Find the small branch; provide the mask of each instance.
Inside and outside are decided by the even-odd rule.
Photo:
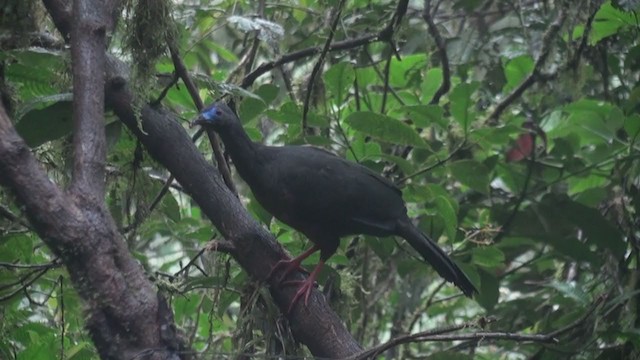
[[[0,262],[0,267],[11,269],[46,269],[55,268],[61,266],[61,262],[57,258],[50,263],[42,264],[22,264],[14,263]]]
[[[175,71],[171,79],[164,88],[161,92],[159,96],[152,102],[151,103],[152,106],[159,106],[161,102],[166,96],[168,92],[173,86],[177,84],[178,80],[180,79],[177,73]]]
[[[5,206],[0,204],[0,216],[3,217],[12,222],[17,223],[23,226],[28,229],[32,229],[29,223],[23,219],[17,216],[6,207]]]
[[[493,238],[493,243],[499,242],[503,237],[507,235],[514,220],[522,204],[527,196],[528,188],[530,184],[533,173],[533,169],[536,163],[535,158],[535,151],[532,151],[531,158],[528,163],[527,172],[525,176],[523,188],[522,189],[514,207],[509,216],[505,221],[497,235]],[[533,148],[535,149],[536,144],[535,137],[533,139]]]
[[[275,68],[279,67],[285,64],[311,56],[321,52],[323,50],[319,47],[312,47],[297,51],[284,55],[278,59],[261,65],[243,79],[241,86],[242,88],[246,88],[250,86],[261,76]],[[375,42],[380,41],[381,33],[375,34],[367,34],[358,38],[336,42],[329,46],[329,51],[347,50],[355,48]]]
[[[198,90],[190,76],[179,54],[179,51],[173,41],[169,41],[169,48],[176,73],[182,80],[195,104],[198,111],[202,111],[204,107],[202,99],[200,98]],[[217,163],[218,169],[222,175],[225,183],[230,190],[237,196],[237,191],[231,177],[230,169],[223,155],[217,135],[213,135],[208,133],[210,142]]]
[[[220,252],[229,254],[233,255],[237,253],[237,250],[233,242],[226,240],[213,240],[206,244],[204,250],[212,252]]]
[[[51,16],[51,18],[56,27],[61,34],[67,44],[70,40],[70,36],[72,29],[72,20],[73,18],[71,8],[68,1],[54,0],[43,0],[43,3],[47,11]]]
[[[321,53],[313,69],[307,85],[307,90],[303,109],[302,126],[303,134],[306,134],[307,124],[307,119],[309,108],[309,104],[311,96],[316,79],[324,64],[326,55],[329,51],[336,29],[340,19],[345,0],[341,0],[338,6],[337,12],[334,18],[330,29],[329,34]]]
[[[60,293],[58,297],[58,301],[60,305],[59,307],[60,311],[60,325],[61,329],[60,340],[60,360],[65,358],[64,352],[65,346],[64,347],[66,333],[65,332],[66,325],[65,322],[65,316],[64,293],[64,277],[59,275],[59,291]]]
[[[521,97],[524,92],[539,80],[542,68],[551,50],[551,42],[555,37],[566,19],[567,13],[566,8],[562,7],[556,19],[549,27],[545,33],[542,40],[542,46],[540,54],[535,63],[534,68],[529,76],[516,88],[496,106],[486,122],[492,123],[497,121],[501,114],[514,102]]]
[[[466,323],[461,325],[449,327],[444,329],[439,329],[412,334],[399,336],[390,340],[385,343],[375,347],[355,356],[348,358],[348,360],[356,360],[375,359],[377,355],[389,349],[399,345],[418,342],[435,341],[442,341],[473,340],[479,341],[488,339],[511,340],[521,342],[531,342],[556,343],[559,341],[549,334],[529,334],[498,332],[489,332],[481,331],[469,333],[457,334],[446,334],[446,333],[477,326],[477,323]]]
[[[577,71],[583,53],[586,48],[588,43],[588,39],[592,29],[593,21],[600,7],[595,5],[595,9],[591,13],[586,22],[581,39],[580,43],[576,51],[569,62],[567,64],[567,68],[572,70]],[[593,1],[589,1],[590,9],[593,5]]]
[[[384,114],[385,112],[388,95],[389,91],[391,88],[389,84],[390,78],[390,69],[392,58],[392,53],[390,52],[388,56],[387,60],[385,64],[383,82],[383,97],[382,97],[380,113]],[[389,46],[393,46],[392,42]]]
[[[570,324],[562,328],[552,332],[548,335],[555,337],[559,336],[579,326],[585,322],[593,313],[607,298],[609,294],[603,294],[597,298],[591,306],[581,317]]]
[[[176,277],[183,273],[186,273],[190,267],[194,265],[196,260],[206,252],[208,251],[213,252],[220,252],[230,254],[232,255],[237,253],[236,249],[234,245],[231,241],[225,240],[212,240],[205,245],[186,265],[172,276]]]
[[[428,31],[434,40],[439,53],[443,74],[443,79],[442,83],[430,101],[431,106],[432,105],[438,104],[441,97],[449,91],[451,84],[450,66],[445,43],[434,21],[430,11],[431,5],[431,0],[424,0],[424,8],[422,13],[422,17],[428,25]]]
[[[449,154],[445,159],[439,160],[435,163],[423,169],[417,171],[398,180],[396,184],[401,184],[410,179],[422,174],[442,165],[447,162],[458,152],[465,147],[466,143],[464,140],[460,145]]]
[[[4,296],[0,297],[0,302],[6,301],[12,298],[19,293],[25,290],[30,286],[36,281],[49,271],[51,269],[48,267],[46,268],[42,268],[31,272],[22,278],[16,283],[8,285],[13,286],[20,282],[21,286],[12,292]],[[3,286],[3,288],[8,288],[8,286]]]

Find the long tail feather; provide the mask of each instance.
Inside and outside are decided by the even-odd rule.
[[[425,260],[446,280],[456,285],[466,296],[470,297],[478,291],[466,275],[440,247],[436,243],[414,226],[409,220],[401,221],[398,226],[398,235],[406,239],[413,248],[420,253]]]

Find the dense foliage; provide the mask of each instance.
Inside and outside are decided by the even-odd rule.
[[[187,87],[177,83],[169,48],[177,49],[206,102],[233,97],[240,117],[253,139],[270,144],[313,144],[381,172],[401,187],[411,216],[449,252],[481,291],[473,300],[463,297],[397,239],[360,236],[344,240],[319,280],[333,308],[344,320],[358,341],[367,348],[404,334],[440,329],[451,338],[400,345],[380,355],[386,358],[498,359],[617,358],[640,356],[640,278],[637,270],[640,257],[640,152],[636,141],[640,132],[640,48],[636,1],[471,1],[420,2],[364,1],[159,1],[131,0],[123,7],[118,29],[111,37],[110,54],[132,62],[132,74],[139,96],[182,115],[185,127],[197,111]],[[228,356],[262,354],[294,358],[309,354],[296,343],[263,285],[251,280],[227,253],[201,250],[219,235],[177,183],[162,198],[157,198],[170,174],[147,156],[132,134],[112,114],[106,123],[109,151],[106,201],[132,252],[158,287],[170,300],[177,325],[194,351]],[[0,190],[0,359],[96,358],[95,350],[83,326],[83,304],[70,284],[64,267],[40,241],[10,192]],[[2,100],[20,133],[56,183],[65,184],[70,177],[70,141],[72,105],[69,52],[38,2],[8,1],[2,10],[0,68]],[[292,255],[309,247],[309,241],[264,213],[238,177],[233,178],[248,209],[271,230]],[[454,337],[473,332],[445,328],[461,324],[498,333],[518,333],[509,338]],[[14,23],[28,2],[31,24]],[[209,141],[198,140],[201,151],[211,153]],[[525,334],[550,335],[532,342]],[[304,264],[310,267],[318,261],[317,254]]]

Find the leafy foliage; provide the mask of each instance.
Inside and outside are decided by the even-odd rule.
[[[486,326],[490,331],[553,334],[559,342],[547,345],[517,340],[424,341],[400,346],[380,355],[386,358],[417,357],[479,359],[633,358],[640,355],[639,279],[640,154],[637,141],[640,130],[640,46],[637,35],[637,1],[555,3],[451,0],[428,10],[445,45],[439,49],[420,7],[413,1],[391,38],[329,52],[322,74],[310,88],[308,82],[318,51],[288,60],[286,55],[325,45],[336,1],[252,2],[163,2],[161,22],[154,23],[153,17],[126,24],[114,36],[110,51],[118,54],[129,48],[137,66],[144,65],[158,79],[144,94],[159,98],[175,68],[163,42],[174,41],[207,102],[231,94],[247,130],[255,140],[271,144],[314,144],[373,168],[401,186],[411,216],[453,256],[481,291],[474,300],[463,298],[454,287],[445,284],[402,243],[368,237],[346,238],[320,279],[329,299],[361,343],[367,348],[402,334],[493,318]],[[109,142],[108,205],[132,252],[171,301],[177,324],[194,350],[211,354],[263,354],[293,358],[307,354],[296,345],[262,285],[253,282],[229,256],[211,251],[190,262],[216,233],[190,198],[173,187],[152,212],[148,210],[169,174],[145,155],[134,138],[112,117],[106,125]],[[62,267],[37,238],[9,192],[0,192],[0,358],[47,359],[51,358],[84,359],[97,357],[83,326],[82,306]],[[64,184],[69,176],[70,105],[66,50],[19,47],[2,51],[2,91],[17,101],[12,116],[19,131],[54,179]],[[382,30],[397,9],[394,1],[348,1],[333,42],[349,41]],[[270,218],[236,178],[248,209],[295,255],[304,250],[308,242],[285,225]],[[160,103],[188,119],[197,113],[186,87],[171,85]],[[534,145],[515,161],[506,160],[522,134],[531,134]],[[273,70],[243,88],[243,79],[265,63],[281,60]],[[302,127],[305,92],[314,91],[307,120],[310,132]],[[138,1],[135,10],[139,16],[153,14],[148,1]],[[172,17],[177,35],[163,25]],[[303,265],[310,266],[319,260],[315,255]],[[210,152],[208,144],[200,142],[201,150]],[[442,97],[433,98],[448,83]]]

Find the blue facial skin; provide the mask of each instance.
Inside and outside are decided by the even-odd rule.
[[[204,119],[208,121],[211,121],[215,120],[216,116],[217,108],[214,106],[211,107],[206,109],[201,113],[201,117]]]

